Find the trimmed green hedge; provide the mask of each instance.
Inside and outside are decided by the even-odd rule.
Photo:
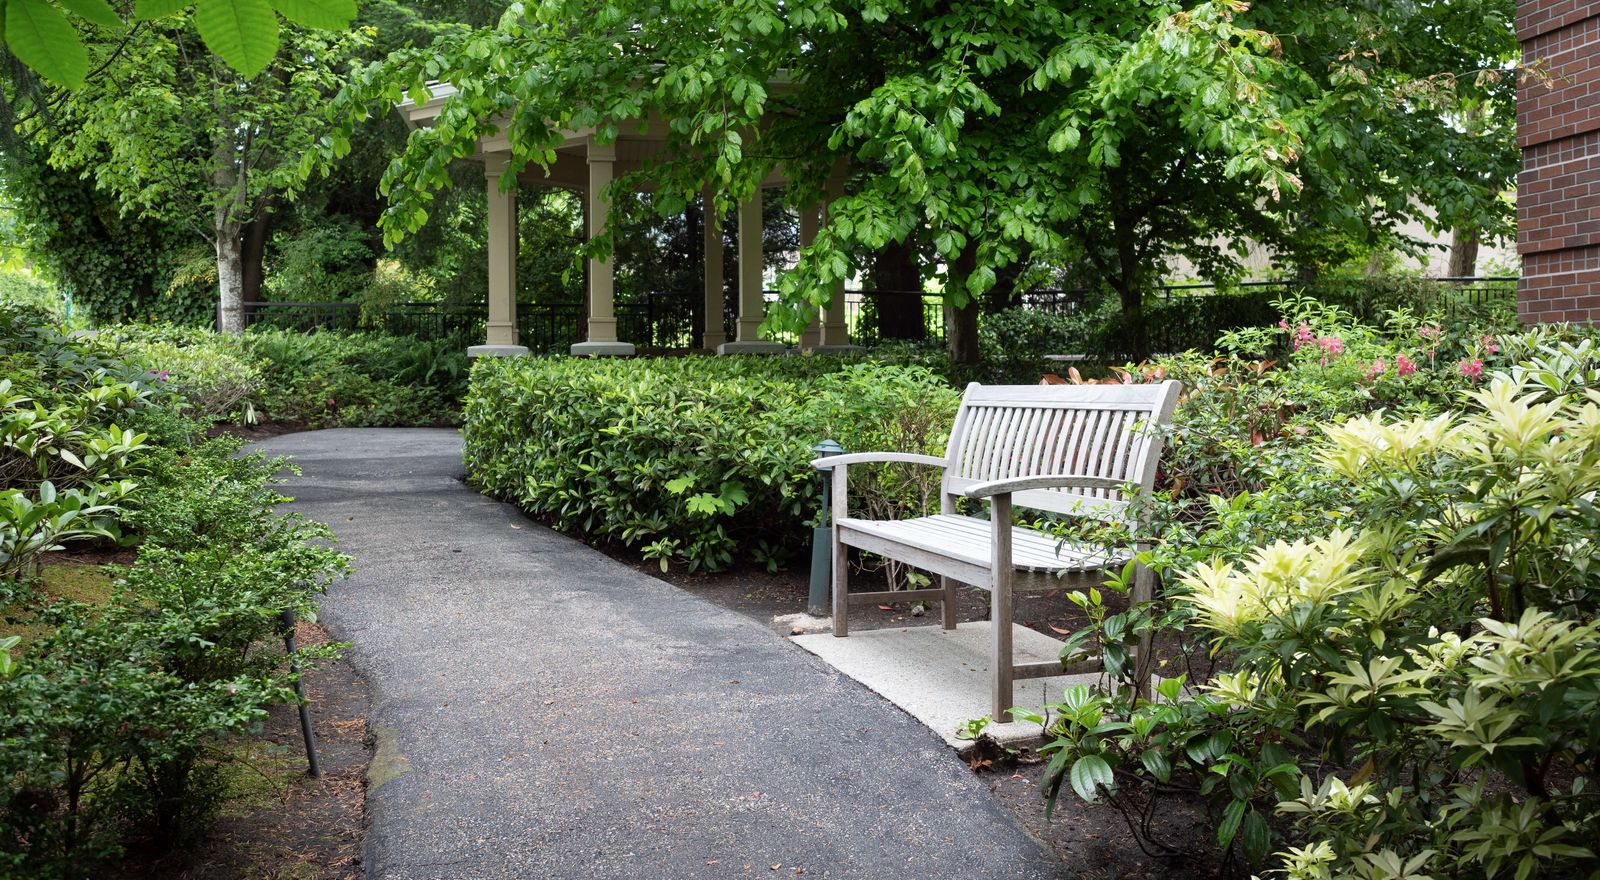
[[[828,437],[855,451],[894,450],[941,453],[960,395],[927,369],[826,358],[694,358],[591,360],[518,358],[481,360],[473,369],[465,410],[465,458],[469,479],[482,491],[514,501],[556,527],[641,548],[647,558],[718,571],[742,555],[775,568],[803,545],[819,504],[821,480],[809,464],[812,446]],[[862,468],[855,502],[878,511],[921,506],[936,499],[937,475],[924,468],[894,467]]]

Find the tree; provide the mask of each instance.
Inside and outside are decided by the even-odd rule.
[[[174,269],[180,265],[192,239],[188,231],[164,221],[124,217],[114,198],[96,189],[92,181],[49,167],[41,150],[31,143],[8,141],[0,152],[0,170],[7,202],[18,223],[14,231],[31,261],[70,297],[76,310],[97,321],[162,319],[190,324],[215,318],[215,295],[200,285],[175,284]]]
[[[340,33],[291,28],[283,34],[285,46],[269,60],[262,76],[249,80],[203,50],[186,14],[141,26],[118,43],[96,46],[101,72],[79,88],[54,96],[54,110],[35,131],[56,166],[79,170],[117,198],[126,213],[188,225],[213,248],[217,267],[219,328],[233,333],[242,328],[247,277],[258,283],[267,218],[280,200],[293,197],[304,183],[297,166],[323,132],[318,113],[342,82],[342,69],[371,37],[364,28]]]
[[[397,53],[346,94],[346,126],[407,96],[424,97],[426,81],[442,75],[457,87],[434,128],[413,138],[386,175],[385,235],[392,242],[421,225],[450,158],[471,154],[479,137],[504,129],[517,166],[548,162],[563,130],[591,128],[605,141],[654,112],[673,123],[667,152],[656,166],[637,174],[655,180],[658,209],[674,213],[704,185],[715,186],[725,209],[781,163],[799,204],[816,200],[840,159],[853,162],[847,192],[830,206],[828,223],[780,285],[786,299],[820,306],[831,286],[863,269],[870,254],[912,238],[932,243],[953,321],[952,354],[970,358],[977,349],[961,338],[970,301],[992,287],[1000,270],[1028,253],[1082,252],[1116,291],[1133,326],[1166,258],[1178,252],[1217,272],[1237,266],[1237,256],[1216,242],[1247,237],[1291,250],[1306,225],[1364,236],[1435,207],[1442,222],[1468,215],[1492,220],[1508,180],[1501,145],[1481,153],[1458,121],[1462,107],[1481,106],[1503,117],[1509,103],[1510,0],[1378,1],[1351,8],[1214,0],[1182,8],[1163,2],[946,3],[941,0],[801,0],[778,7],[756,0],[675,0],[665,8],[638,0],[595,6],[575,0],[548,0],[537,7],[513,4],[497,24],[424,52]],[[350,148],[343,134],[334,136],[330,156]],[[794,322],[804,313],[778,309],[774,320]]]

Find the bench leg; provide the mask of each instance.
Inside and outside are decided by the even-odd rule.
[[[1139,637],[1133,664],[1137,693],[1140,698],[1148,700],[1152,693],[1151,683],[1154,672],[1153,629],[1148,629]],[[1152,601],[1155,576],[1154,571],[1139,563],[1135,570],[1135,580],[1130,599],[1135,605]]]
[[[954,630],[957,625],[957,590],[958,582],[947,576],[941,576],[941,585],[943,596],[941,602],[942,620],[943,630]]]
[[[837,529],[834,529],[832,556],[832,626],[834,636],[842,638],[848,636],[848,566],[847,549],[838,539]]]
[[[1011,717],[1010,708],[1014,705],[1013,674],[1012,590],[1014,574],[1011,535],[1011,495],[995,495],[991,500],[991,517],[993,525],[991,550],[992,580],[990,617],[993,635],[992,707],[994,720],[998,723],[1010,723]]]
[[[1013,652],[1012,607],[1009,572],[1005,576],[996,571],[994,590],[991,595],[991,621],[993,640],[992,703],[993,717],[998,724],[1011,722],[1010,708],[1014,705],[1013,682]]]

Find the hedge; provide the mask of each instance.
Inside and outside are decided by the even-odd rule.
[[[697,358],[593,360],[520,358],[481,360],[473,369],[465,410],[465,459],[469,480],[482,491],[511,500],[558,528],[639,548],[647,558],[713,570],[725,569],[741,556],[775,568],[802,546],[819,507],[821,479],[809,465],[814,445],[828,437],[857,452],[884,449],[941,453],[960,395],[928,369],[824,358]],[[856,503],[882,513],[932,503],[938,475],[899,466],[861,469]]]

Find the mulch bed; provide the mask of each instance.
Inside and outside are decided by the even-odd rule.
[[[313,780],[308,773],[296,706],[274,706],[261,735],[239,743],[234,796],[223,807],[221,815],[204,836],[176,852],[157,857],[130,856],[116,877],[155,880],[359,880],[362,876],[361,849],[365,824],[364,803],[367,767],[372,756],[366,724],[371,705],[371,691],[347,660],[337,660],[305,677],[322,776]],[[300,622],[296,638],[305,646],[327,642],[327,633],[315,624]]]

